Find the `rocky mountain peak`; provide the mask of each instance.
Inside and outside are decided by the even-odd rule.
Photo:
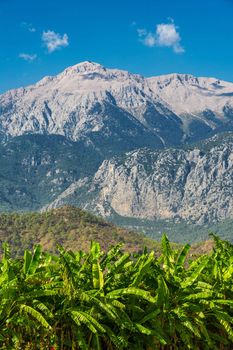
[[[67,68],[55,77],[48,76],[31,86],[10,91],[0,96],[0,140],[5,141],[0,143],[0,188],[0,208],[29,208],[33,204],[37,209],[50,203],[54,206],[66,203],[73,203],[105,215],[114,215],[147,219],[178,219],[202,223],[233,217],[232,182],[233,156],[233,84],[213,78],[195,77],[189,74],[172,74],[149,78],[116,69],[109,69],[97,63],[86,61]],[[224,131],[230,131],[232,135],[222,138],[213,138],[207,144],[202,141]],[[193,148],[188,144],[203,140]]]
[[[116,69],[109,69],[95,62],[86,61],[67,68],[57,76],[44,78],[36,84],[0,95],[0,128],[1,134],[14,137],[28,133],[50,134],[63,135],[70,139],[76,141],[84,137],[90,140],[105,136],[109,139],[114,135],[117,140],[122,140],[123,134],[126,141],[133,137],[136,145],[140,143],[141,134],[146,135],[142,144],[155,147],[182,143],[188,140],[195,140],[208,137],[208,134],[220,128],[233,130],[233,84],[225,82],[212,78],[198,78],[188,74],[172,74],[149,78]],[[145,144],[144,140],[151,140]]]
[[[66,74],[73,73],[73,74],[77,73],[81,73],[97,71],[101,70],[105,71],[106,69],[105,67],[98,63],[97,63],[90,61],[86,61],[79,63],[69,67],[64,70],[61,74]]]
[[[182,87],[186,89],[195,88],[206,89],[213,92],[220,93],[220,89],[233,91],[233,84],[229,82],[223,81],[213,77],[197,77],[193,75],[189,74],[183,74],[173,73],[171,74],[157,76],[148,78],[148,82],[157,84],[160,89],[169,88],[178,88]]]

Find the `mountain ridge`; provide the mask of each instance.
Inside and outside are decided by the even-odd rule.
[[[170,219],[178,219],[193,223],[204,224],[208,222],[216,222],[233,216],[233,205],[232,198],[233,180],[232,176],[233,170],[233,133],[215,136],[211,139],[196,145],[190,146],[185,149],[174,148],[162,150],[139,149],[103,161],[97,171],[91,178],[87,177],[71,185],[47,207],[51,208],[70,203],[80,206],[106,217],[114,218],[115,214],[125,217],[130,217],[153,220]],[[86,193],[87,200],[81,194]]]
[[[149,78],[116,69],[108,69],[99,64],[91,62],[85,62],[69,67],[56,76],[44,78],[37,83],[28,87],[10,91],[0,96],[0,211],[19,211],[44,210],[66,204],[76,205],[114,220],[121,218],[140,220],[170,220],[207,225],[216,222],[233,218],[232,188],[233,131],[233,84],[213,78],[198,78],[188,74],[172,74]]]
[[[196,78],[191,75],[173,74],[147,78],[121,70],[113,69],[108,69],[99,64],[91,62],[85,62],[69,67],[55,77],[45,77],[37,83],[24,88],[15,89],[0,95],[0,133],[9,137],[13,137],[29,133],[50,134],[57,134],[62,135],[74,141],[84,139],[95,144],[96,139],[103,137],[109,142],[110,138],[122,141],[127,135],[137,148],[137,142],[140,138],[149,139],[148,146],[163,147],[197,140],[204,137],[209,133],[216,132],[222,128],[233,129],[232,119],[233,111],[233,84],[211,78]],[[126,130],[126,135],[122,135],[122,130]]]

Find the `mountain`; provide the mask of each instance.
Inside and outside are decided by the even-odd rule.
[[[94,175],[72,184],[50,204],[49,208],[69,203],[80,205],[86,209],[96,212],[104,216],[114,217],[115,216],[130,217],[153,220],[170,219],[178,219],[193,223],[204,224],[208,222],[216,222],[233,216],[233,133],[227,133],[222,135],[216,136],[209,140],[186,148],[158,150],[141,149],[132,151],[120,156],[116,156],[103,162]]]
[[[106,148],[112,153],[120,150],[125,151],[145,146],[156,148],[188,142],[206,138],[209,134],[224,130],[233,130],[233,84],[211,78],[196,78],[190,75],[173,74],[159,77],[147,78],[116,69],[108,69],[98,64],[91,62],[84,62],[68,68],[56,76],[44,78],[36,84],[28,87],[12,90],[0,96],[0,134],[3,139],[30,133],[48,135],[54,134],[64,136],[71,141],[84,140],[89,143],[93,143],[97,148]]]
[[[68,204],[72,204],[101,215],[119,223],[151,233],[151,230],[161,233],[164,227],[168,228],[172,225],[202,225],[206,226],[233,219],[233,173],[232,169],[233,155],[233,84],[212,78],[196,78],[191,75],[173,74],[149,78],[116,69],[109,69],[92,62],[83,62],[67,69],[55,77],[46,77],[34,85],[28,87],[12,90],[0,95],[0,211],[20,211],[45,210]],[[201,236],[193,232],[193,237]]]
[[[24,211],[39,210],[45,205],[54,200],[57,196],[78,179],[90,176],[97,170],[103,159],[102,154],[98,153],[91,145],[87,145],[82,142],[75,142],[68,140],[63,136],[55,135],[36,135],[26,135],[12,138],[5,143],[0,144],[0,211]]]

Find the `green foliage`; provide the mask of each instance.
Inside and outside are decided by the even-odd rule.
[[[25,269],[33,269],[36,263],[36,259],[35,252],[33,258],[27,250],[39,243],[46,250],[54,253],[57,245],[62,245],[65,249],[82,250],[87,251],[91,241],[96,241],[101,244],[102,249],[107,250],[111,247],[121,242],[124,242],[125,249],[130,252],[135,252],[142,251],[146,245],[151,249],[155,249],[158,244],[152,240],[136,233],[116,226],[106,222],[102,219],[81,209],[69,206],[60,208],[41,213],[37,212],[31,212],[22,214],[16,213],[0,214],[0,242],[7,242],[11,245],[13,255],[20,255],[25,254]]]
[[[37,135],[30,134],[12,138],[4,142],[0,142],[0,212],[13,211],[25,211],[38,210],[52,201],[71,184],[76,181],[92,174],[97,170],[103,159],[103,155],[94,149],[92,145],[87,145],[83,142],[74,142],[67,140],[64,136],[56,135]]]
[[[188,244],[176,250],[164,234],[161,244],[161,256],[145,250],[139,254],[132,254],[122,251],[120,243],[107,251],[101,251],[99,242],[92,242],[89,251],[74,252],[59,246],[59,254],[55,255],[44,252],[36,245],[33,251],[26,250],[21,258],[12,258],[7,244],[5,244],[0,265],[0,348],[9,350],[24,349],[95,350],[133,349],[138,350],[150,349],[171,350],[201,350],[216,349],[231,350],[233,342],[233,245],[214,236],[215,247],[209,255],[205,254],[190,260]]]

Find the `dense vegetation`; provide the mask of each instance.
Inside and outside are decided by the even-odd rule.
[[[214,236],[215,246],[211,254],[205,254],[190,261],[187,257],[190,246],[186,245],[178,251],[172,248],[166,236],[162,236],[162,254],[157,258],[155,253],[145,251],[141,254],[132,255],[122,251],[119,244],[106,252],[101,252],[99,243],[92,243],[88,253],[80,251],[76,253],[58,246],[59,255],[50,255],[37,246],[32,253],[26,249],[23,258],[11,259],[7,244],[4,248],[4,252],[0,265],[0,349],[57,349],[61,350],[90,349],[96,350],[131,349],[164,349],[175,350],[190,349],[194,350],[209,349],[232,349],[233,339],[233,287],[232,283],[233,273],[233,246],[229,243],[221,240]]]
[[[132,252],[142,251],[146,245],[150,249],[154,249],[159,245],[154,241],[132,231],[126,230],[109,223],[100,218],[80,209],[69,206],[60,208],[41,213],[37,212],[33,212],[21,214],[17,213],[0,214],[0,243],[8,242],[12,248],[12,254],[17,255],[23,254],[24,249],[31,249],[36,244],[40,244],[46,251],[55,252],[56,248],[56,244],[60,244],[65,248],[72,248],[74,251],[81,250],[87,251],[92,240],[99,242],[103,250],[107,250],[111,246],[120,242],[124,243],[125,250]]]

